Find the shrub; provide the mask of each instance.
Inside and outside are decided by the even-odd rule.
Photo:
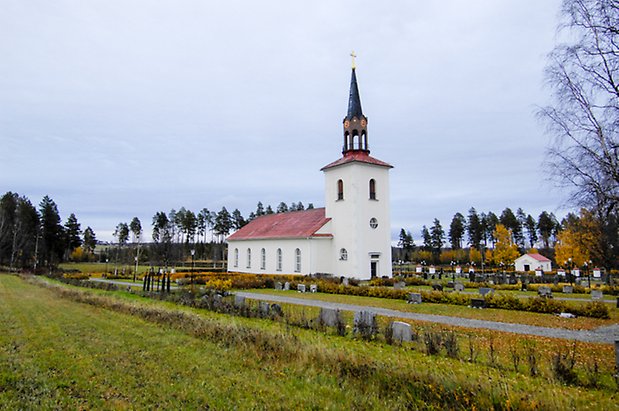
[[[443,341],[442,334],[438,332],[427,330],[424,334],[423,340],[425,345],[427,354],[432,355],[436,355],[440,353],[440,349],[442,345]]]
[[[607,304],[600,301],[592,301],[580,306],[572,306],[567,310],[575,315],[596,318],[606,319],[610,318],[610,312]]]

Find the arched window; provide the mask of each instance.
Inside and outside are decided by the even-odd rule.
[[[376,183],[374,179],[370,179],[369,182],[369,198],[372,200],[376,200]]]
[[[343,200],[344,198],[344,185],[342,180],[340,178],[337,183],[337,191],[338,189],[337,196],[337,200]]]
[[[295,251],[295,272],[301,272],[301,251],[298,247]]]
[[[234,251],[234,267],[238,267],[239,259],[239,252],[238,248],[235,248]]]
[[[267,269],[266,268],[266,252],[265,248],[262,248],[261,251],[261,264],[260,268],[263,270]]]
[[[340,260],[345,261],[347,260],[348,256],[347,250],[345,248],[341,248],[340,251]]]
[[[282,271],[282,252],[281,248],[278,248],[276,254],[276,270],[278,271]]]
[[[251,268],[251,250],[249,247],[247,250],[247,264],[246,268]]]

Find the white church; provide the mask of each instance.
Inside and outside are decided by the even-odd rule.
[[[392,275],[389,187],[389,171],[393,166],[370,156],[367,128],[367,120],[362,111],[354,64],[353,63],[347,116],[343,120],[343,143],[342,157],[322,168],[325,179],[325,208],[319,208],[260,216],[228,237],[228,271],[259,274],[313,274],[320,273],[362,279]]]

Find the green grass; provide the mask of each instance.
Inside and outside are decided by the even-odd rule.
[[[184,308],[122,292],[109,293],[64,286],[56,291],[30,284],[12,276],[0,274],[0,409],[86,408],[91,409],[153,408],[278,409],[332,408],[337,409],[459,408],[540,408],[555,409],[594,407],[600,409],[617,408],[613,389],[587,389],[562,386],[543,377],[533,378],[504,369],[438,356],[428,356],[419,351],[294,328],[268,320],[248,319]]]
[[[409,312],[450,316],[513,323],[526,324],[540,326],[573,329],[590,329],[613,324],[619,322],[619,310],[612,308],[610,312],[611,318],[606,320],[581,317],[573,319],[561,318],[551,314],[532,313],[530,312],[498,309],[489,309],[479,310],[463,306],[443,304],[409,304],[403,300],[335,294],[317,293],[299,293],[295,291],[281,291],[262,289],[252,289],[246,291],[264,294],[275,295],[282,295],[304,299],[314,299],[324,301],[391,309]]]

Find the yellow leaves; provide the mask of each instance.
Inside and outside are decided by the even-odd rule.
[[[565,228],[557,235],[556,253],[555,257],[558,264],[562,265],[571,260],[574,267],[582,267],[584,263],[590,259],[596,259],[600,252],[600,245],[601,231],[599,222],[593,213],[585,209],[581,209],[579,217],[568,221]]]
[[[501,263],[508,265],[513,264],[515,259],[519,257],[520,254],[516,245],[512,241],[512,235],[511,231],[501,224],[497,224],[493,235],[496,240],[495,248],[493,254],[493,260],[494,264],[498,265]]]

